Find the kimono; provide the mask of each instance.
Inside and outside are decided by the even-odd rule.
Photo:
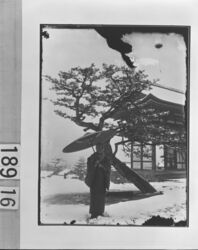
[[[100,215],[101,216],[103,215],[105,207],[105,202],[106,190],[108,190],[110,185],[110,173],[111,165],[109,160],[108,160],[105,156],[103,160],[99,162],[99,160],[98,153],[96,152],[88,158],[87,165],[87,175],[85,179],[85,183],[89,186],[90,190],[90,209],[89,211],[91,215],[91,218],[95,218]]]

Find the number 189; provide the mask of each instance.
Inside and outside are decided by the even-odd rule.
[[[19,145],[7,144],[8,145],[4,144],[5,145],[0,145],[0,179],[19,179]]]

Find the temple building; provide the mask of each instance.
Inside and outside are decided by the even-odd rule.
[[[155,171],[168,170],[182,170],[186,171],[187,165],[187,143],[183,143],[182,147],[178,147],[173,144],[173,145],[159,141],[157,143],[152,141],[147,142],[143,141],[142,142],[133,140],[130,144],[130,157],[128,157],[125,163],[130,167],[135,170],[151,170]],[[163,122],[163,123],[171,128],[175,131],[184,131],[187,133],[186,119],[185,114],[185,110],[184,105],[178,104],[160,99],[150,93],[149,95],[144,96],[141,100],[137,102],[137,107],[144,107],[160,111],[161,112],[168,111],[168,114]],[[171,133],[169,136],[171,137]]]

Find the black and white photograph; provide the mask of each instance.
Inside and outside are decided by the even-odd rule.
[[[197,0],[107,0],[0,0],[0,244],[1,249],[197,249],[198,215],[198,201],[197,197],[198,183],[197,153],[198,123],[197,112],[198,90],[198,18],[197,14],[198,4]]]
[[[189,215],[188,179],[189,129],[189,71],[190,26],[112,25],[94,25],[40,24],[40,77],[40,110],[39,133],[38,225],[58,225],[73,226],[78,225],[95,226],[188,227]]]

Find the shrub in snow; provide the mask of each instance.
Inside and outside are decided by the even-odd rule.
[[[74,175],[76,179],[77,177],[80,180],[84,181],[86,174],[87,168],[87,164],[85,159],[83,158],[85,157],[80,157],[76,164],[75,164],[73,168],[70,172],[70,174]]]

